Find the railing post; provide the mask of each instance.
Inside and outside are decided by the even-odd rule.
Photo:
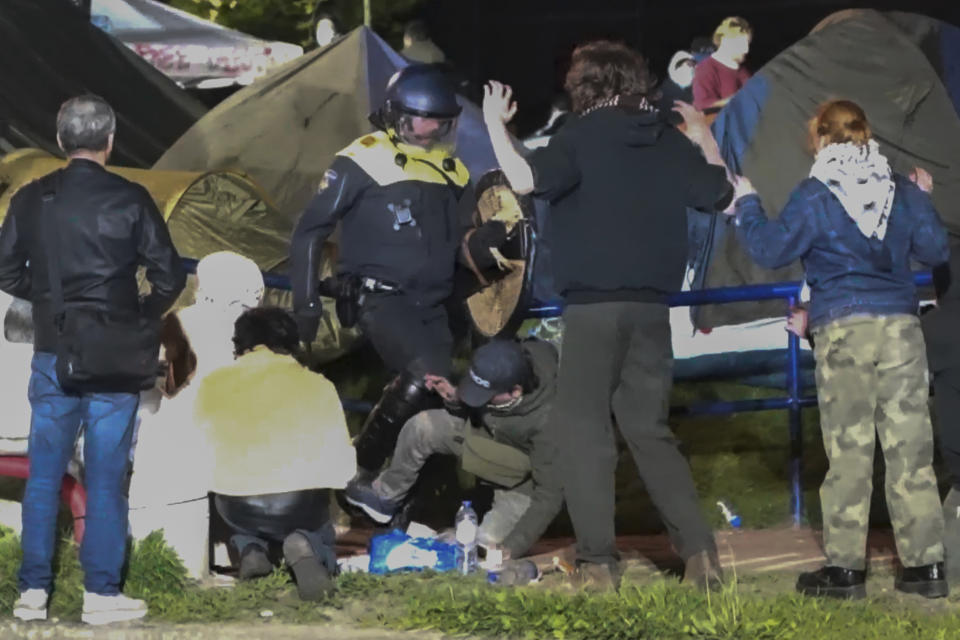
[[[786,388],[789,398],[790,475],[791,481],[791,513],[794,526],[798,527],[802,525],[803,512],[802,461],[803,447],[801,406],[800,399],[801,388],[800,379],[800,337],[788,331],[788,356],[786,374]],[[798,299],[795,294],[787,298],[788,305],[791,311],[796,306]]]

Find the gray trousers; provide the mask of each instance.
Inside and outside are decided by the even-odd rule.
[[[430,456],[435,454],[461,456],[465,432],[469,427],[466,420],[452,415],[444,409],[422,411],[409,420],[402,429],[390,464],[373,483],[374,492],[385,498],[399,502],[405,497],[417,480],[420,470]],[[528,480],[514,489],[494,489],[494,504],[481,521],[478,534],[479,543],[485,545],[503,543],[530,506],[533,489],[533,480]]]
[[[640,475],[679,555],[685,560],[698,552],[715,548],[712,532],[702,515],[690,469],[667,422],[673,360],[668,308],[661,304],[628,302],[569,305],[563,314],[564,328],[558,386],[552,417],[559,439],[565,498],[577,539],[578,561],[611,564],[618,559],[615,540],[615,473],[618,455],[611,413],[629,447]]]

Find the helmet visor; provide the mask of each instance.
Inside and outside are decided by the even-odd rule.
[[[457,118],[441,118],[427,117],[409,114],[401,114],[396,123],[396,133],[403,142],[428,149],[432,149],[440,147],[452,149],[455,142]]]

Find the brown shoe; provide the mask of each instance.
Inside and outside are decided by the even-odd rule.
[[[687,559],[682,582],[695,585],[702,590],[716,590],[723,586],[724,579],[723,572],[715,548],[701,551]]]
[[[574,591],[596,593],[614,592],[618,590],[621,582],[621,574],[617,566],[600,563],[582,562],[577,564],[576,570],[568,577],[567,586]]]

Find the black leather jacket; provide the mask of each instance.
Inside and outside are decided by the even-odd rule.
[[[171,306],[185,285],[185,273],[162,216],[145,188],[106,170],[95,162],[77,159],[60,172],[59,187],[54,201],[58,232],[58,246],[65,302],[99,303],[108,308],[136,311],[158,317]],[[32,300],[35,331],[35,351],[55,352],[56,340],[48,273],[48,242],[42,226],[41,194],[44,188],[40,181],[34,181],[22,188],[13,198],[0,232],[0,289],[14,296]],[[151,285],[151,293],[140,300],[136,276],[139,265],[146,266],[146,276]]]

